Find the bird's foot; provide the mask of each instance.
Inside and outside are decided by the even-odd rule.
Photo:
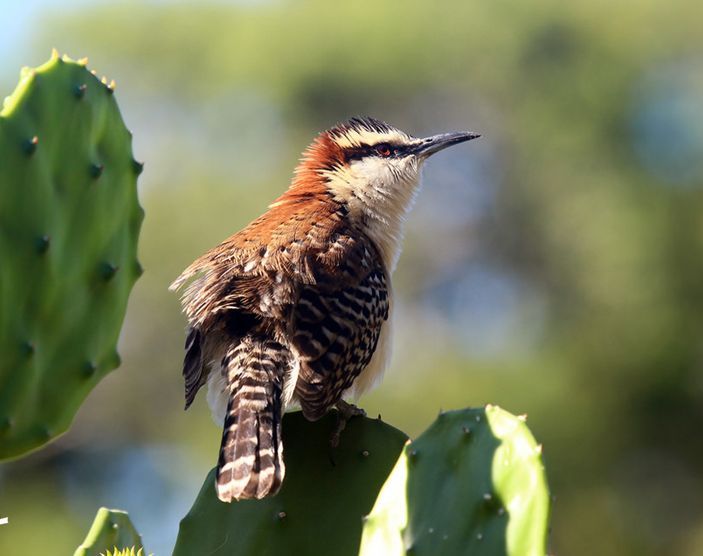
[[[337,412],[337,423],[330,439],[330,446],[335,449],[339,444],[341,432],[345,429],[347,422],[352,418],[358,416],[366,416],[366,412],[362,409],[352,404],[340,400],[335,405]]]

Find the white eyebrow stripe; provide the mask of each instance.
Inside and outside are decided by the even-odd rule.
[[[334,141],[342,148],[347,148],[358,147],[364,145],[375,145],[381,143],[396,143],[403,144],[408,142],[410,138],[401,132],[397,131],[381,132],[371,131],[364,129],[347,129],[342,134],[333,136]]]

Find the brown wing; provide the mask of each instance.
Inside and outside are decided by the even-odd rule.
[[[171,286],[172,290],[178,289],[192,279],[182,298],[184,309],[192,326],[205,330],[218,321],[221,314],[234,310],[243,310],[265,318],[287,319],[286,309],[297,296],[297,285],[315,282],[311,267],[316,254],[329,248],[329,239],[342,225],[343,211],[326,196],[296,196],[290,194],[276,203],[262,216],[192,263]]]
[[[369,363],[376,348],[382,325],[388,317],[389,303],[387,276],[379,255],[370,241],[362,236],[352,236],[339,234],[327,251],[318,253],[312,265],[315,283],[302,287],[293,313],[292,326],[292,343],[300,356],[300,368],[295,391],[306,417],[312,420],[320,418],[337,401]]]
[[[204,363],[213,359],[208,345],[217,345],[219,337],[242,337],[253,329],[277,336],[282,342],[289,337],[292,311],[303,288],[320,280],[330,280],[347,255],[336,242],[344,223],[344,209],[324,195],[288,195],[273,205],[267,213],[192,263],[172,285],[170,289],[178,289],[191,280],[183,295],[182,302],[190,325],[184,364],[187,405],[207,378]]]

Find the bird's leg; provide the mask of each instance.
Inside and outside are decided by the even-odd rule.
[[[337,412],[337,423],[330,439],[330,446],[335,449],[339,444],[341,432],[345,429],[347,422],[352,418],[356,416],[366,416],[366,412],[362,409],[354,405],[341,400],[339,400],[335,405]]]

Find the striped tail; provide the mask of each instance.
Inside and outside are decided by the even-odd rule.
[[[281,434],[282,403],[281,398],[283,382],[290,354],[287,349],[275,342],[247,337],[235,346],[231,347],[223,359],[223,370],[231,387],[218,463],[216,486],[218,498],[225,502],[242,499],[261,498],[276,494],[281,486],[285,472]]]

